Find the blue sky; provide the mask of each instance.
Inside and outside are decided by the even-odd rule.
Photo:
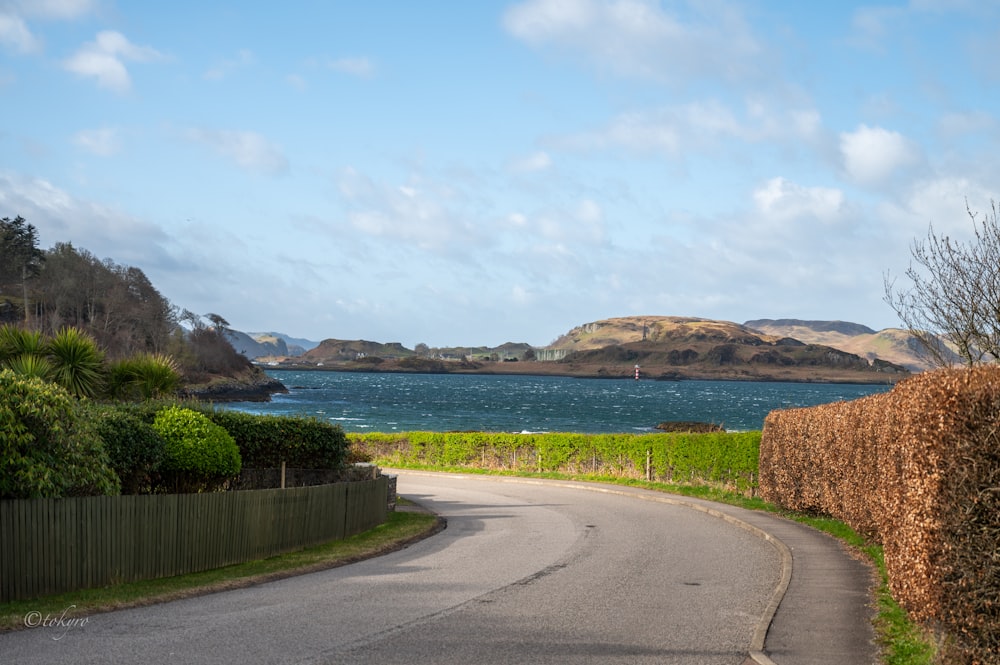
[[[544,346],[574,325],[627,314],[696,316],[740,322],[755,318],[841,319],[881,328],[899,325],[884,299],[884,275],[901,276],[909,264],[911,242],[934,230],[962,240],[972,234],[966,207],[983,212],[1000,194],[1000,8],[998,0],[915,0],[874,4],[844,2],[595,0],[443,1],[148,2],[136,0],[0,0],[0,216],[22,215],[38,228],[43,248],[61,241],[142,270],[172,303],[200,314],[219,313],[240,331],[275,330],[316,340],[333,337],[440,346],[518,341]]]

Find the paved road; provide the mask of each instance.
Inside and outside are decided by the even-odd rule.
[[[448,518],[446,531],[399,552],[338,569],[152,607],[81,617],[68,613],[77,623],[0,635],[0,663],[463,663],[657,663],[741,665],[783,573],[780,548],[730,523],[691,508],[568,487],[467,477],[401,474],[398,491]]]

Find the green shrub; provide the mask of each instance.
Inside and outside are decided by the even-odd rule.
[[[103,406],[92,408],[91,414],[108,455],[111,467],[120,478],[122,494],[150,493],[155,485],[155,475],[159,466],[165,457],[165,441],[156,430],[136,413],[121,407]]]
[[[329,469],[338,470],[343,467],[347,456],[348,440],[341,427],[312,418],[258,415],[229,410],[211,410],[205,413],[213,422],[222,427],[234,438],[240,450],[244,465],[249,468],[276,468],[284,461],[288,467],[308,469]]]
[[[228,479],[238,474],[242,464],[240,452],[232,436],[223,428],[215,424],[202,413],[172,405],[158,412],[152,426],[165,441],[165,456],[161,467],[166,489],[179,492],[204,491],[218,488]]]
[[[163,354],[151,354],[145,353],[114,362],[109,367],[108,392],[112,398],[132,400],[149,400],[167,396],[175,392],[181,382],[181,376],[176,362],[170,356]]]
[[[60,330],[45,346],[45,352],[53,367],[52,379],[75,396],[80,397],[94,397],[104,389],[104,356],[93,339],[86,333],[76,328],[67,327]]]
[[[92,422],[80,409],[76,401],[64,389],[34,377],[22,377],[9,370],[0,370],[0,498],[34,498],[113,494],[120,492],[118,479],[108,463],[107,454]]]

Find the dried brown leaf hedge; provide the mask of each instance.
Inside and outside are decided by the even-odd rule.
[[[893,597],[917,620],[944,637],[943,659],[959,663],[999,663],[1000,655],[1000,366],[929,371],[901,382],[888,393],[816,407],[775,411],[765,419],[760,452],[760,494],[764,499],[794,510],[830,515],[881,542]]]

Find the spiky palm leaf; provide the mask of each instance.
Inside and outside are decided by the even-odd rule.
[[[95,341],[85,333],[75,328],[63,328],[46,344],[46,351],[53,368],[52,379],[77,397],[93,397],[102,390],[104,382],[104,358]]]
[[[9,358],[4,365],[18,375],[26,377],[35,377],[43,380],[48,381],[53,370],[52,366],[46,358],[42,356],[25,353],[20,355]]]
[[[44,355],[44,343],[40,332],[25,330],[13,325],[7,324],[0,328],[0,363],[21,355]]]
[[[172,394],[180,383],[180,373],[177,364],[173,358],[164,354],[141,354],[112,364],[110,371],[109,391],[114,398],[127,399],[135,397],[148,400]]]

